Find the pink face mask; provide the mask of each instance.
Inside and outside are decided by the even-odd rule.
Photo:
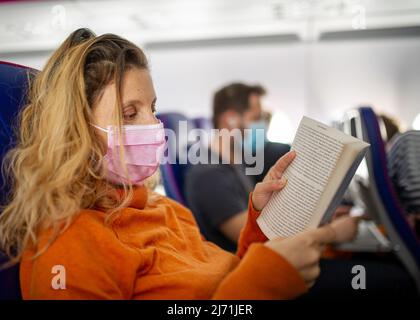
[[[165,144],[165,134],[163,125],[160,121],[158,124],[146,125],[124,125],[122,128],[121,144],[118,138],[117,131],[117,127],[112,125],[108,126],[107,129],[91,124],[96,128],[107,133],[108,139],[108,149],[104,159],[107,169],[107,177],[108,181],[118,184],[126,183],[130,183],[134,185],[140,185],[157,170],[163,156]],[[124,159],[129,179],[127,179],[123,168],[120,164],[120,144],[124,149]]]

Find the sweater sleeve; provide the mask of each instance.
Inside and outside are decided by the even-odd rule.
[[[264,242],[268,240],[268,239],[261,230],[258,225],[256,221],[261,212],[254,209],[252,202],[252,193],[250,193],[248,204],[248,216],[246,224],[242,230],[240,236],[238,243],[238,247],[237,254],[240,258],[242,258],[252,243]]]
[[[248,250],[239,264],[221,283],[214,294],[213,299],[245,300],[254,299],[292,299],[306,292],[307,287],[305,282],[297,270],[285,259],[271,249],[265,246],[261,243],[255,243],[250,245]]]

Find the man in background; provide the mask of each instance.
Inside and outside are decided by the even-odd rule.
[[[290,146],[282,144],[271,143],[266,140],[262,143],[257,143],[254,133],[256,129],[264,129],[266,134],[268,126],[267,120],[262,110],[261,99],[266,93],[265,89],[258,85],[252,86],[241,83],[233,83],[222,88],[215,93],[213,101],[213,115],[212,119],[214,128],[228,132],[239,129],[243,133],[245,129],[250,129],[251,134],[245,136],[243,140],[239,141],[225,140],[221,134],[213,140],[217,143],[209,146],[209,157],[219,158],[218,164],[201,164],[193,165],[186,174],[185,192],[187,203],[194,214],[204,235],[209,241],[213,241],[226,250],[235,251],[240,232],[246,221],[248,200],[249,194],[256,182],[261,181],[267,171],[281,156],[289,151]],[[264,162],[263,171],[256,176],[245,175],[246,166],[244,162],[234,164],[234,157],[239,153],[243,153],[243,148],[249,148],[254,155],[264,151]]]

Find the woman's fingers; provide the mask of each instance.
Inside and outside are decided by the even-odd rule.
[[[356,217],[344,216],[346,217],[341,217],[334,220],[330,225],[331,227],[334,231],[336,235],[336,239],[335,242],[347,242],[352,240],[356,237],[358,228],[358,224],[360,220],[360,217]]]
[[[282,177],[281,179],[266,181],[261,182],[256,185],[255,191],[261,193],[270,193],[270,194],[274,191],[282,190],[281,189],[285,186],[287,182],[287,178]]]
[[[323,245],[335,242],[338,243],[347,242],[352,240],[356,237],[358,224],[360,218],[347,216],[338,218],[331,223],[328,224],[314,230],[308,231],[312,240],[319,245]]]
[[[280,254],[292,264],[299,272],[309,287],[313,285],[320,272],[319,262],[323,251],[326,245],[333,242],[342,242],[349,241],[354,238],[357,228],[357,223],[358,219],[347,217],[341,217],[332,223],[313,230],[308,230],[291,237],[283,239],[274,239],[266,242],[265,245]]]
[[[309,238],[313,241],[313,245],[319,246],[317,245],[323,245],[331,243],[335,241],[336,241],[337,236],[336,235],[336,231],[332,228],[330,224],[321,227],[313,230],[308,231],[309,234]]]
[[[273,180],[280,179],[282,176],[284,172],[294,159],[296,155],[296,151],[289,151],[289,152],[282,156],[271,168],[266,176],[264,180]]]
[[[279,159],[276,163],[269,171],[262,182],[257,184],[254,189],[252,196],[252,201],[254,208],[259,211],[262,210],[267,203],[273,191],[278,191],[282,189],[286,184],[286,180],[282,177],[283,173],[293,160],[297,154],[293,151],[289,151],[289,152]]]
[[[319,276],[321,271],[318,263],[314,264],[305,268],[300,269],[300,273],[303,278],[308,285],[308,287],[312,287],[315,282],[315,281]]]
[[[265,181],[258,183],[255,187],[254,191],[252,195],[252,202],[255,210],[260,211],[266,204],[269,200],[271,195],[274,191],[278,191],[284,188],[287,182],[287,181],[284,177],[277,180]]]
[[[311,287],[316,279],[320,274],[319,261],[321,257],[323,246],[317,243],[316,239],[321,238],[325,240],[327,236],[323,234],[314,233],[315,229],[310,232],[305,232],[298,235],[282,239],[277,238],[266,242],[265,245],[284,257],[287,260],[294,266],[305,281],[309,288]]]

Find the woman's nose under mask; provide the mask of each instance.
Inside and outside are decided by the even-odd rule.
[[[91,124],[96,128],[107,133],[108,143],[107,152],[104,157],[104,163],[106,166],[106,176],[108,181],[117,184],[130,183],[134,185],[139,185],[143,184],[144,180],[154,174],[159,166],[163,156],[165,144],[165,134],[163,125],[160,121],[158,124],[146,125],[123,125],[121,132],[121,137],[118,136],[117,127],[112,125],[109,126],[105,129],[96,125]],[[123,164],[120,160],[120,147],[123,147],[124,153]]]

